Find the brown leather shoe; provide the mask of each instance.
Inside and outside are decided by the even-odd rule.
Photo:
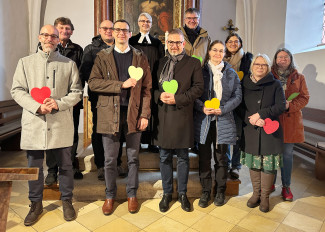
[[[113,199],[106,199],[102,207],[102,210],[104,215],[108,215],[112,214],[113,210],[113,205],[115,200]]]
[[[136,213],[138,209],[138,202],[136,197],[130,197],[132,198],[128,198],[128,209],[130,213]]]

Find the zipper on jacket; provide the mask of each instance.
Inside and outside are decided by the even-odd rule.
[[[53,70],[53,90],[55,87],[55,70]]]

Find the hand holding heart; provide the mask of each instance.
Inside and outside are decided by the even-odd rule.
[[[204,104],[206,108],[208,108],[219,109],[220,105],[220,100],[216,98],[212,98],[211,100],[206,100]]]
[[[164,91],[168,93],[174,94],[177,92],[178,86],[178,82],[176,80],[173,80],[169,81],[164,81],[162,85]]]
[[[129,65],[128,72],[131,78],[136,80],[137,81],[141,79],[143,75],[143,69],[140,67],[136,68],[135,66],[130,66]]]
[[[279,122],[275,120],[273,121],[269,118],[267,118],[263,121],[265,121],[265,125],[263,127],[266,134],[271,134],[277,131],[279,127]]]
[[[47,87],[45,86],[40,89],[36,87],[31,89],[31,92],[30,93],[33,99],[38,102],[38,103],[43,104],[45,99],[49,98],[51,94],[51,90]]]
[[[163,103],[171,105],[176,104],[175,97],[175,95],[170,93],[164,92],[160,95],[160,99]]]
[[[242,78],[243,80],[244,75],[243,71],[239,71],[237,72],[236,72],[241,82]]]

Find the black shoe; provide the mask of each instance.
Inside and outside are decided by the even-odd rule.
[[[153,153],[159,153],[159,147],[154,145],[148,145],[148,150]]]
[[[98,168],[98,180],[104,181],[105,180],[105,176],[104,167],[100,167],[102,168]]]
[[[30,226],[37,222],[37,221],[42,213],[43,212],[43,208],[42,201],[38,201],[40,202],[31,202],[30,209],[30,210],[24,221],[24,225],[26,226]]]
[[[57,174],[55,173],[51,173],[51,172],[46,176],[45,183],[45,184],[49,186],[55,184],[57,181]]]
[[[190,212],[191,208],[191,206],[186,194],[179,194],[178,196],[178,200],[181,204],[181,208],[185,211]]]
[[[214,204],[217,206],[221,206],[225,204],[225,194],[223,193],[217,193],[215,198],[214,200]]]
[[[83,175],[81,171],[78,169],[73,169],[74,173],[74,179],[83,179]]]
[[[231,179],[239,179],[239,169],[231,169],[229,172]]]
[[[159,208],[161,212],[166,212],[169,208],[169,204],[172,200],[172,194],[164,194],[162,199],[159,204]]]
[[[72,204],[72,200],[70,199],[68,200],[62,200],[63,211],[64,219],[67,221],[71,221],[75,219],[76,217],[76,213],[74,209]]]
[[[203,208],[206,208],[208,205],[208,203],[211,199],[210,194],[211,196],[210,192],[204,191],[206,192],[203,192],[199,201],[198,205]]]

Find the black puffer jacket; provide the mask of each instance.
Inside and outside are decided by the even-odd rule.
[[[84,87],[86,81],[87,82],[88,82],[90,75],[97,53],[104,49],[111,47],[108,45],[102,40],[100,35],[93,37],[92,42],[92,43],[86,46],[84,50],[84,53],[79,71],[80,78]],[[96,104],[98,98],[97,94],[93,94],[89,88],[88,89],[89,100],[93,103]]]

